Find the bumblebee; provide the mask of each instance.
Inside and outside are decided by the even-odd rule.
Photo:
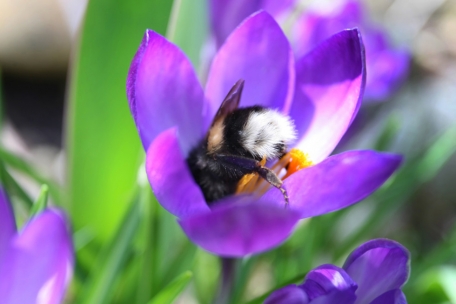
[[[296,131],[293,121],[287,116],[275,110],[256,105],[243,108],[238,108],[244,85],[244,80],[238,80],[228,93],[217,112],[206,136],[189,154],[187,162],[194,179],[201,189],[206,200],[209,204],[230,195],[235,194],[240,180],[248,174],[257,174],[270,184],[282,192],[286,203],[288,203],[288,196],[282,181],[275,172],[265,166],[266,161],[279,159],[286,154],[289,144],[296,139]]]

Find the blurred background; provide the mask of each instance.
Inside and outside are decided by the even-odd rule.
[[[125,86],[128,67],[147,27],[166,36],[185,51],[196,67],[203,66],[209,31],[208,4],[202,0],[142,0],[138,1],[102,0],[0,0],[0,88],[2,120],[1,129],[0,164],[4,184],[12,197],[19,223],[24,220],[43,183],[49,185],[52,203],[67,210],[74,229],[77,264],[72,286],[68,296],[68,303],[127,303],[134,298],[137,303],[145,303],[176,278],[182,292],[176,301],[182,303],[210,303],[216,289],[219,267],[217,259],[188,242],[173,219],[154,200],[141,166],[144,156],[127,104]],[[456,0],[369,0],[364,3],[374,22],[387,30],[394,45],[406,47],[411,53],[410,72],[403,86],[387,101],[364,104],[357,120],[338,150],[374,148],[404,154],[407,163],[385,186],[363,202],[345,210],[302,222],[292,237],[279,249],[244,260],[235,296],[237,302],[254,300],[280,284],[301,280],[307,270],[322,263],[342,263],[349,252],[364,241],[377,237],[387,237],[403,243],[412,252],[412,275],[404,290],[410,303],[456,303],[456,122]],[[302,1],[303,8],[312,1]]]

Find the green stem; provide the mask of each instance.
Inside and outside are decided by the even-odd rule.
[[[220,278],[219,288],[215,303],[220,304],[227,304],[231,303],[231,301],[235,284],[236,270],[236,265],[237,259],[233,258],[225,258],[221,257],[221,262],[222,272]]]

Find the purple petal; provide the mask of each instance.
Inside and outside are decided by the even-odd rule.
[[[301,286],[308,296],[312,303],[354,303],[356,297],[355,292],[357,288],[357,285],[344,270],[334,265],[326,264],[327,265],[322,265],[310,271],[307,275],[304,282]]]
[[[127,95],[131,111],[140,135],[145,150],[147,150],[150,144],[160,132],[176,125],[179,129],[179,139],[182,149],[186,152],[196,144],[204,135],[203,126],[205,122],[203,115],[205,104],[203,91],[198,81],[194,71],[189,61],[177,47],[155,32],[147,30],[131,65],[127,81]]]
[[[242,196],[234,196],[224,200],[223,203],[219,203],[209,212],[198,214],[179,221],[180,225],[191,241],[209,252],[222,256],[233,257],[242,257],[249,254],[253,254],[261,252],[277,246],[287,238],[292,231],[292,229],[299,219],[299,215],[294,211],[280,207],[275,206],[262,200],[251,202],[246,202],[246,198]]]
[[[367,51],[366,55],[367,63],[367,68],[369,72],[367,79],[365,93],[365,98],[371,101],[382,101],[389,98],[398,88],[405,79],[409,69],[410,56],[409,52],[404,49],[395,50],[389,49],[378,52],[371,52]]]
[[[291,209],[299,211],[302,218],[312,217],[341,209],[351,205],[361,200],[369,195],[384,183],[394,172],[399,166],[402,160],[401,156],[388,153],[384,153],[368,150],[362,151],[350,151],[335,155],[314,166],[299,171],[284,180],[284,185],[288,192]],[[271,188],[263,197],[266,200],[276,202],[276,204],[283,204],[283,197],[280,191]]]
[[[2,187],[0,187],[0,262],[8,247],[11,240],[16,232],[16,225],[14,215],[8,198],[6,193]]]
[[[295,0],[283,0],[279,1],[275,0],[263,0],[262,2],[262,6],[261,8],[263,9],[273,16],[277,21],[277,19],[281,14],[286,13],[290,13],[291,11],[294,7],[297,1]]]
[[[376,239],[365,243],[353,251],[347,259],[343,267],[351,277],[354,280],[358,283],[359,288],[357,292],[358,299],[356,303],[369,303],[375,299],[388,291],[401,288],[407,280],[409,275],[409,267],[410,255],[407,249],[400,244],[394,241],[385,239]]]
[[[161,133],[152,143],[147,153],[146,160],[146,172],[148,176],[150,184],[159,203],[167,210],[176,216],[182,218],[197,213],[208,211],[209,209],[205,201],[201,190],[195,182],[191,174],[179,147],[176,129],[172,128]]]
[[[298,139],[297,147],[307,153],[313,163],[318,163],[329,155],[340,140],[355,116],[361,103],[365,81],[365,63],[363,46],[358,29],[353,29],[341,32],[333,36],[321,44],[296,64],[296,92],[290,112],[290,116],[294,119],[298,132]]]
[[[327,295],[322,296],[313,300],[310,304],[335,304],[333,303],[342,304],[351,304],[355,303],[355,301],[356,295],[350,290],[346,290],[344,291],[339,291],[333,292]]]
[[[364,10],[360,1],[353,1],[349,0],[327,9],[315,8],[309,9],[306,13],[301,15],[294,26],[292,33],[293,48],[298,58],[303,56],[317,45],[335,33],[345,29],[356,27],[360,27],[363,23]]]
[[[269,295],[269,297],[265,300],[264,304],[306,304],[310,302],[304,290],[295,285],[289,285],[275,291]]]
[[[65,218],[61,212],[54,210],[47,210],[31,221],[13,241],[7,254],[0,265],[1,272],[0,281],[0,293],[2,297],[2,303],[37,303],[56,304],[61,302],[72,274],[73,262],[73,251],[71,235],[66,224]]]
[[[287,39],[274,19],[267,13],[263,11],[255,14],[244,21],[228,38],[213,60],[206,88],[206,95],[211,104],[211,112],[213,116],[224,98],[235,82],[242,78],[246,81],[240,106],[261,105],[288,111],[292,99],[294,88],[294,58]]]
[[[407,304],[407,300],[405,297],[404,293],[399,289],[395,289],[386,292],[371,302],[371,304]]]
[[[369,304],[407,304],[406,298],[402,291],[399,289],[394,289],[396,290],[391,290],[385,293],[378,297]]]
[[[286,12],[291,9],[296,0],[285,0],[281,1],[273,0],[252,0],[248,1],[242,0],[209,0],[210,12],[210,19],[213,31],[215,35],[217,46],[220,47],[232,31],[247,17],[260,9],[264,9],[276,19]]]
[[[210,17],[213,31],[215,35],[217,46],[220,47],[232,31],[246,18],[253,13],[261,8],[262,1],[258,0],[249,1],[241,0],[209,0],[210,10]]]
[[[365,33],[364,40],[366,51],[366,63],[368,72],[364,97],[370,101],[382,101],[390,97],[399,87],[406,77],[409,69],[410,55],[406,49],[394,49],[389,41],[389,37],[386,31],[380,28],[372,26],[365,26],[363,33]]]

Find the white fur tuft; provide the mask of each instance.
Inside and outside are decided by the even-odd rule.
[[[278,151],[277,145],[283,144],[287,148],[296,138],[296,130],[293,122],[289,117],[274,110],[266,109],[264,111],[251,113],[241,133],[241,143],[245,149],[249,151],[256,156],[271,159],[279,157],[282,151]]]

